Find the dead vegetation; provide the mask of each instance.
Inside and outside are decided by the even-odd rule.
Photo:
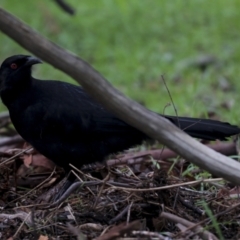
[[[2,239],[116,239],[122,237],[154,239],[239,239],[239,216],[240,212],[239,195],[239,189],[220,178],[213,176],[184,160],[168,149],[149,149],[145,147],[141,149],[133,149],[118,156],[114,156],[104,164],[98,164],[90,166],[85,166],[80,170],[73,168],[73,172],[78,176],[78,180],[61,201],[56,204],[47,203],[55,193],[57,188],[52,189],[63,172],[51,162],[25,145],[23,141],[12,129],[7,115],[2,114],[1,119],[1,131],[0,151],[1,155],[0,172],[1,176],[0,193],[0,204],[1,208],[0,219],[1,224],[0,233]],[[217,142],[208,146],[226,155],[236,155],[235,143],[218,143]]]

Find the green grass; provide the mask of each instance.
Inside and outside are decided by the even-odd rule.
[[[240,73],[239,65],[240,61],[240,31],[239,27],[240,17],[240,2],[236,0],[229,1],[223,0],[214,1],[202,0],[176,0],[172,1],[166,0],[94,0],[90,1],[84,0],[67,0],[70,4],[76,8],[77,14],[72,17],[61,11],[53,1],[41,0],[26,0],[22,1],[8,0],[1,0],[1,6],[17,16],[48,38],[61,46],[78,55],[90,63],[100,72],[116,87],[132,98],[142,103],[150,109],[161,113],[170,100],[161,78],[163,74],[180,116],[207,116],[209,111],[214,111],[223,120],[238,124],[240,123],[237,104],[240,100],[240,85],[239,81]],[[62,73],[48,65],[44,64],[35,68],[34,76],[45,79],[59,79],[65,81],[73,81]],[[215,56],[220,64],[208,68],[204,74],[197,69],[185,63],[206,54]],[[27,52],[7,37],[0,33],[1,50],[0,60],[17,53],[25,53]],[[224,91],[219,85],[219,81],[224,78],[230,86],[232,91]],[[165,108],[165,114],[174,114],[172,107]],[[232,103],[230,108],[221,107],[226,103]]]

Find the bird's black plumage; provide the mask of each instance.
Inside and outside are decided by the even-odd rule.
[[[42,62],[36,58],[23,55],[16,55],[6,59],[2,64],[0,70],[0,95],[4,104],[8,108],[12,122],[18,132],[21,136],[41,153],[69,171],[69,162],[77,167],[81,167],[84,164],[102,160],[111,153],[115,153],[139,144],[144,140],[149,138],[145,134],[129,125],[112,114],[94,100],[80,87],[64,82],[48,80],[44,81],[36,79],[31,76],[31,69],[32,65]],[[228,137],[239,133],[240,129],[236,126],[231,125],[223,122],[205,119],[165,116],[169,120],[176,125],[180,124],[180,128],[193,137],[211,140],[219,139],[224,140]]]

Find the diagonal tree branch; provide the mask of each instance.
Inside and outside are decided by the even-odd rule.
[[[148,110],[139,104],[127,98],[121,93],[110,85],[103,77],[86,62],[53,43],[49,41],[24,23],[0,7],[0,30],[18,43],[26,49],[50,64],[66,73],[82,85],[85,90],[93,97],[100,102],[116,115],[123,120],[142,131],[151,137],[158,140],[165,145],[182,156],[189,161],[214,174],[232,182],[238,185],[240,182],[240,163],[224,156],[208,148],[195,140],[180,130],[167,120]]]

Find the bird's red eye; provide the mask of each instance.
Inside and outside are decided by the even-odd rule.
[[[16,63],[12,63],[10,67],[12,68],[10,69],[17,69],[17,67],[18,67]]]

